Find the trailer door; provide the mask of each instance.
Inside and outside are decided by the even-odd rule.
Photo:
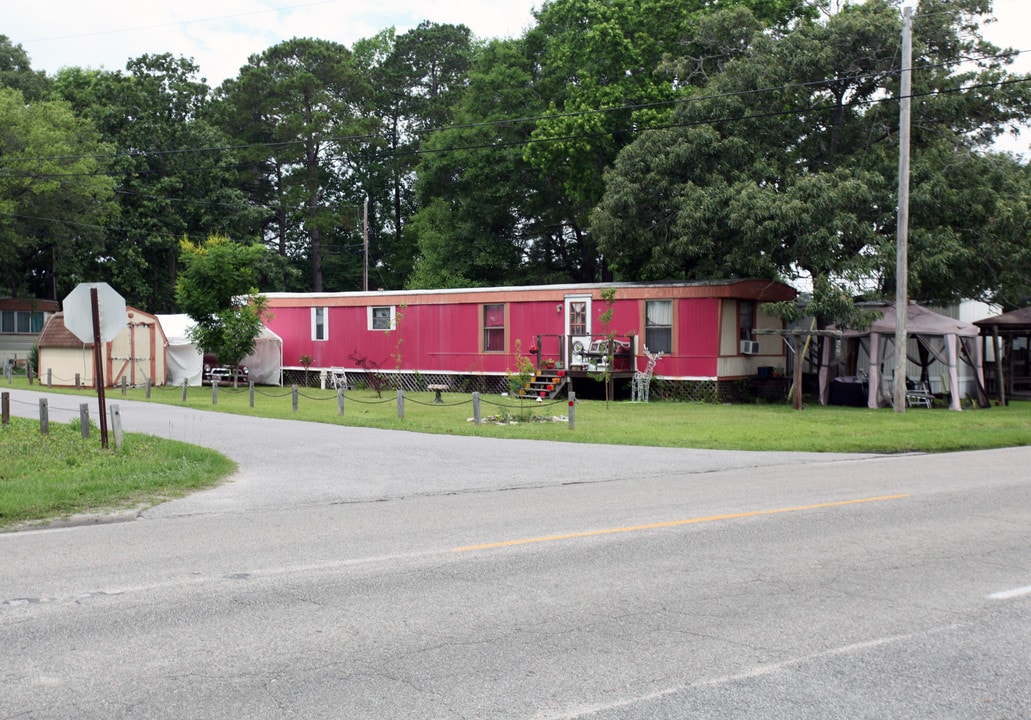
[[[586,364],[586,360],[580,354],[590,348],[591,340],[591,295],[567,295],[565,299],[565,334],[569,341],[570,354],[569,359],[569,366]]]

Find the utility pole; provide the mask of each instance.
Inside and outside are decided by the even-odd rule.
[[[893,405],[896,413],[905,413],[908,333],[907,328],[908,302],[908,234],[909,212],[910,138],[912,78],[912,9],[908,6],[903,9],[902,47],[900,86],[899,156],[898,185],[896,283],[896,307],[895,360],[893,394]]]
[[[368,226],[368,207],[369,201],[367,196],[364,201],[363,212],[363,291],[368,291],[368,257],[369,249]]]

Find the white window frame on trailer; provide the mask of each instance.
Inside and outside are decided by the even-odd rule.
[[[329,336],[328,307],[311,307],[311,340],[320,342],[329,341]]]
[[[396,306],[370,306],[366,308],[367,310],[367,329],[370,331],[380,331],[384,332],[396,329]],[[384,313],[375,311],[384,311],[385,309],[389,314],[389,323],[387,327],[382,327],[382,322]]]
[[[660,351],[668,355],[672,353],[673,348],[674,304],[672,299],[645,300],[645,347],[653,353]],[[660,335],[666,340],[661,346],[655,342],[650,342],[649,337],[656,341]]]

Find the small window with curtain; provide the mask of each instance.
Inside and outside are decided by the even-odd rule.
[[[587,335],[587,303],[584,301],[571,301],[569,304],[569,334],[574,337]]]
[[[646,302],[645,311],[645,346],[651,352],[662,352],[666,354],[672,354],[672,300],[655,300]]]
[[[490,304],[483,306],[483,348],[485,352],[505,352],[505,316],[503,304]]]

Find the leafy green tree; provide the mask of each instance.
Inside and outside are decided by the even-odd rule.
[[[264,235],[281,255],[306,268],[306,287],[318,292],[325,289],[324,276],[328,258],[336,257],[356,242],[355,207],[361,204],[355,190],[356,162],[361,146],[374,140],[371,135],[378,123],[368,112],[370,90],[346,47],[328,41],[294,38],[251,57],[236,79],[229,80],[218,89],[212,115],[236,143],[250,146],[240,153],[247,165],[246,191],[250,200],[265,210]],[[361,273],[360,256],[335,273],[334,286],[354,287]]]
[[[49,81],[44,71],[32,69],[29,57],[20,44],[15,44],[5,35],[0,34],[0,88],[7,88],[19,90],[27,101],[31,102],[43,99],[47,92]]]
[[[754,18],[723,15],[742,24],[745,53],[711,70],[706,89],[678,107],[670,128],[646,133],[623,151],[606,178],[606,192],[590,224],[616,277],[654,279],[756,276],[806,278],[815,286],[815,310],[849,314],[839,299],[859,292],[886,294],[894,291],[897,170],[899,12],[886,0],[868,0],[820,21],[804,21],[786,35],[754,30]],[[991,5],[981,0],[924,0],[916,16],[914,40],[914,90],[910,262],[912,296],[925,301],[990,296],[1002,286],[996,280],[1027,239],[1026,198],[1019,200],[1019,188],[1026,187],[1027,168],[986,151],[986,144],[1011,121],[1028,117],[1031,85],[1006,82],[1005,60],[976,34],[976,18]],[[713,24],[713,43],[734,35],[733,23]]]
[[[206,353],[212,353],[223,363],[235,369],[244,357],[253,352],[267,312],[267,301],[254,287],[262,257],[267,252],[261,243],[246,245],[233,242],[224,236],[212,235],[204,243],[196,244],[186,239],[181,241],[181,268],[175,285],[178,304],[197,324],[190,330],[190,338]]]
[[[479,51],[470,76],[470,84],[456,110],[455,126],[432,134],[424,143],[415,188],[419,209],[408,228],[418,242],[418,256],[408,287],[449,287],[514,284],[529,281],[532,271],[528,261],[533,240],[541,238],[542,217],[555,218],[547,213],[553,199],[535,170],[523,159],[523,149],[530,138],[532,123],[511,120],[542,108],[533,86],[533,64],[527,57],[521,40],[493,41]]]
[[[711,11],[711,2],[674,0],[550,0],[536,14],[538,25],[530,33],[529,44],[538,48],[541,73],[538,83],[550,103],[546,115],[539,120],[525,154],[529,162],[563,191],[571,210],[567,223],[578,244],[581,279],[588,280],[607,274],[588,228],[589,213],[604,193],[604,173],[621,149],[634,140],[637,130],[664,122],[669,117],[671,102],[682,94],[681,88],[692,79],[658,71],[667,67],[663,60],[695,35],[695,25]],[[800,0],[739,0],[731,4],[748,8],[770,24],[783,23],[808,12]]]
[[[127,73],[66,68],[54,80],[54,93],[70,102],[79,113],[92,121],[115,150],[108,164],[118,182],[119,222],[106,228],[111,252],[99,258],[104,278],[119,288],[129,302],[154,312],[173,311],[179,237],[202,238],[213,232],[235,232],[246,235],[253,226],[242,194],[234,187],[236,160],[224,135],[200,116],[208,101],[208,89],[191,60],[165,55],[144,55],[127,63]]]
[[[381,142],[365,145],[356,173],[369,199],[369,225],[373,240],[370,249],[370,267],[377,283],[385,287],[401,287],[412,272],[416,251],[413,234],[404,232],[416,208],[414,185],[420,145],[429,131],[453,123],[458,103],[467,84],[470,65],[474,51],[469,29],[462,25],[446,25],[425,22],[398,37],[392,29],[355,44],[356,63],[369,78],[372,93],[373,113],[383,121],[378,132]]]
[[[80,281],[96,279],[95,258],[104,254],[102,227],[116,216],[117,209],[113,201],[114,182],[105,174],[104,159],[109,151],[89,122],[75,116],[68,104],[60,101],[27,102],[20,91],[0,87],[0,245],[3,249],[3,261],[0,265],[0,295],[7,295],[60,299]]]
[[[590,211],[603,196],[605,170],[642,129],[665,122],[690,80],[678,76],[667,59],[695,35],[697,23],[710,12],[710,2],[660,0],[552,0],[535,13],[537,25],[520,40],[492,43],[479,52],[454,127],[428,140],[419,173],[420,212],[413,226],[421,247],[413,284],[449,282],[462,278],[487,283],[591,281],[609,276],[588,224]],[[761,16],[782,23],[808,12],[799,0],[738,1],[739,5],[755,7]]]

